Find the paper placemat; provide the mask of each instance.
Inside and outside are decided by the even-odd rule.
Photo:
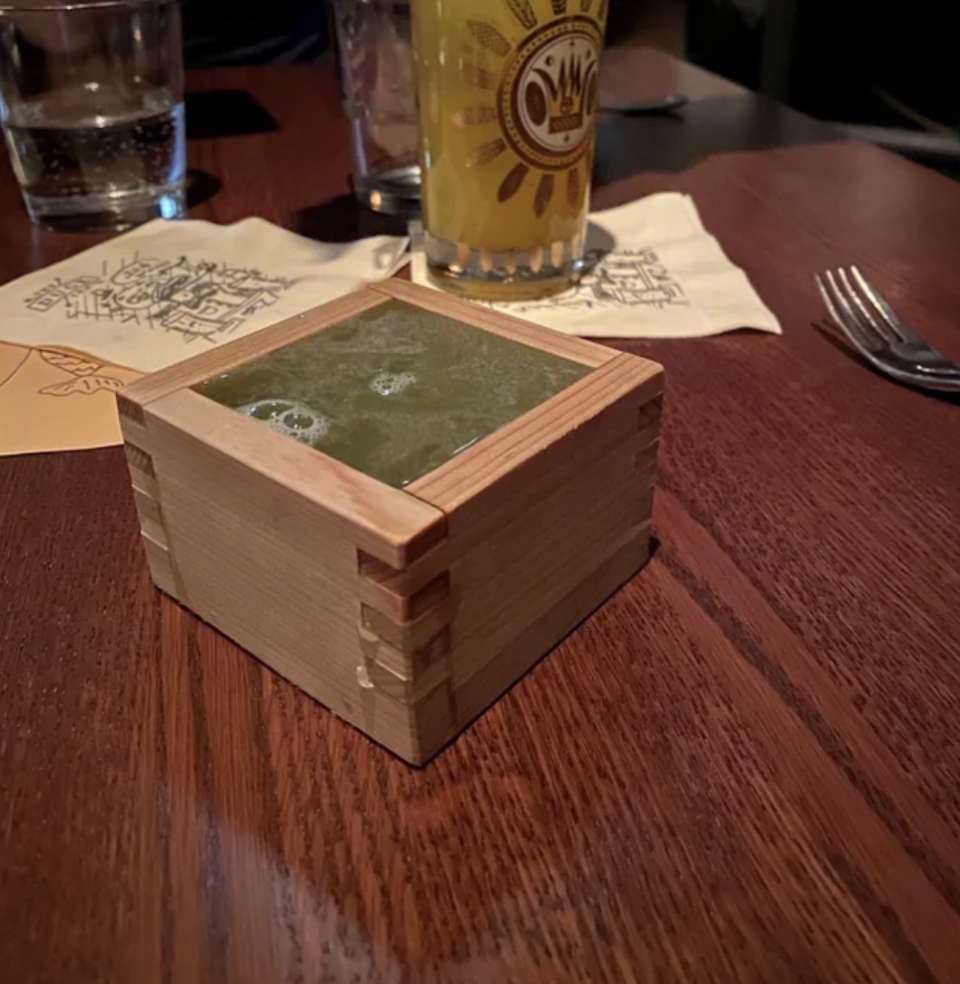
[[[114,398],[115,391],[139,377],[137,372],[98,362],[76,353],[51,349],[31,349],[0,343],[0,456],[40,452],[87,449],[118,444],[122,441]]]

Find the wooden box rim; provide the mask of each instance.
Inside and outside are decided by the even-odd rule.
[[[624,386],[649,388],[650,400],[662,393],[662,369],[658,364],[545,328],[397,279],[369,286],[154,373],[125,386],[117,400],[129,440],[146,427],[146,412],[319,505],[358,533],[358,547],[398,570],[405,569],[445,537],[447,512],[488,488],[511,470],[569,432],[588,396],[590,407],[599,412],[619,398]],[[192,390],[195,385],[392,300],[403,301],[587,366],[593,371],[558,394],[478,441],[474,446],[402,489],[394,488],[319,451],[279,435],[257,422]]]

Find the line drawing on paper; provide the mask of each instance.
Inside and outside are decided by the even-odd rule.
[[[62,397],[79,394],[90,395],[105,390],[115,392],[122,388],[124,381],[110,374],[110,365],[94,362],[67,353],[51,350],[40,350],[40,356],[47,363],[68,374],[67,380],[46,386],[39,390],[39,395]]]
[[[26,363],[30,356],[30,350],[26,350],[19,362],[17,362],[9,373],[4,378],[0,379],[0,389],[12,380],[23,367]]]
[[[141,257],[138,251],[112,268],[105,261],[100,274],[54,279],[25,300],[26,309],[41,314],[51,312],[59,318],[116,322],[181,334],[186,342],[201,338],[212,341],[232,333],[258,312],[273,305],[297,280],[267,275],[255,268],[231,267],[224,264],[182,256],[172,259]]]
[[[62,351],[43,349],[28,349],[20,359],[0,382],[0,390],[13,381],[35,353],[47,364],[63,373],[65,378],[39,388],[35,393],[40,396],[63,397],[77,395],[89,396],[102,391],[117,392],[125,384],[125,380],[113,374],[113,367],[105,363],[91,361],[85,358]]]
[[[629,307],[651,307],[661,310],[670,306],[689,306],[689,301],[681,284],[663,263],[655,250],[650,248],[618,248],[609,252],[595,250],[587,252],[588,270],[573,288],[555,297],[534,302],[510,304],[508,309],[515,314],[556,309],[577,310]]]

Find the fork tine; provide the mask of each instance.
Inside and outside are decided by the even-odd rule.
[[[886,342],[875,326],[875,321],[864,308],[861,300],[841,268],[837,273],[845,285],[849,296],[837,285],[837,279],[831,271],[826,271],[823,276],[816,274],[815,281],[829,313],[849,343],[874,369],[900,382],[922,388],[960,393],[960,369],[940,357],[940,365],[925,372],[908,359],[898,356],[897,348]],[[862,317],[858,318],[851,306],[851,297],[861,311]]]
[[[875,334],[879,336],[890,345],[895,345],[901,341],[901,337],[882,319],[875,318],[851,284],[845,269],[839,268],[838,274],[847,298],[852,302],[860,316],[860,323],[871,328]]]
[[[844,316],[839,309],[840,301],[838,290],[829,270],[825,275],[829,283],[825,283],[819,274],[815,276],[816,283],[826,306],[833,320],[842,331],[844,335],[859,352],[866,354],[871,350],[880,349],[877,340],[873,335],[866,335],[855,318]]]
[[[818,273],[815,280],[823,300],[832,318],[853,348],[872,364],[879,365],[875,352],[871,350],[869,343],[863,338],[863,334],[858,325],[854,326],[841,316],[835,303],[831,292]],[[828,272],[827,277],[831,276]]]
[[[849,302],[837,284],[835,277],[831,271],[826,271],[827,294],[832,300],[829,309],[840,327],[844,329],[848,336],[855,335],[858,340],[858,347],[864,347],[874,350],[884,347],[884,340],[875,333],[864,327],[863,323],[858,319]]]
[[[834,299],[834,296],[829,287],[824,281],[820,274],[815,274],[815,280],[822,298],[833,321],[839,327],[847,334],[847,328],[844,317],[842,316]],[[829,278],[829,273],[825,274]]]
[[[903,322],[883,297],[873,287],[856,266],[851,266],[851,273],[858,286],[874,308],[884,320],[900,337],[904,341],[919,345],[926,345],[927,343]]]
[[[820,275],[815,273],[815,279],[818,289],[832,319],[837,325],[842,327],[842,320],[835,306],[831,296]]]

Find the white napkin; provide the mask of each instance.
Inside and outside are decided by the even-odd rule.
[[[745,274],[729,261],[716,239],[705,230],[693,200],[682,193],[661,193],[591,217],[587,245],[597,259],[595,267],[571,290],[543,301],[490,304],[493,308],[568,334],[604,338],[686,338],[711,336],[743,327],[778,334],[783,332],[777,319],[757,295]],[[413,259],[412,280],[427,285],[425,257],[418,252]]]
[[[405,260],[407,238],[379,237],[346,244],[321,243],[295,235],[261,219],[252,217],[227,227],[200,221],[156,221],[0,288],[0,340],[27,346],[62,346],[88,353],[107,362],[144,371],[160,369],[211,347],[242,336],[343,295],[368,282],[389,277]]]

